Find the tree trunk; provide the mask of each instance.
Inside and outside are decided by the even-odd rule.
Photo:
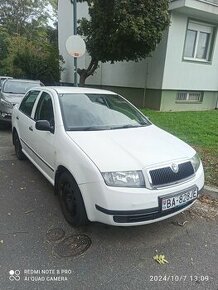
[[[87,69],[82,69],[78,68],[77,71],[80,77],[80,86],[84,86],[85,84],[86,79],[91,75],[93,75],[96,70],[98,67],[98,60],[92,58],[89,65]]]
[[[77,71],[80,77],[80,78],[79,82],[80,86],[84,86],[85,84],[85,83],[87,76],[87,70],[85,69],[78,69]]]

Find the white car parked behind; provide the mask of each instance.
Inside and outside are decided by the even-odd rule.
[[[204,174],[202,164],[194,149],[182,141],[152,124],[142,113],[121,96],[109,91],[86,88],[60,87],[40,87],[29,90],[20,104],[14,107],[12,118],[13,141],[18,159],[22,159],[26,156],[54,186],[59,198],[61,207],[66,220],[73,225],[85,224],[89,220],[114,225],[123,226],[140,225],[160,221],[179,213],[190,207],[202,191],[204,184]]]

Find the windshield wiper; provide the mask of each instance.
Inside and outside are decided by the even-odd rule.
[[[104,127],[87,126],[88,127],[76,127],[68,128],[67,131],[93,131],[106,130],[111,129],[111,127],[107,127],[103,126]]]
[[[115,126],[110,129],[121,129],[132,128],[136,128],[144,126],[142,125],[133,125],[129,124],[127,125],[119,126]]]
[[[68,128],[67,131],[92,131],[109,130],[121,129],[132,128],[136,128],[140,127],[147,126],[147,124],[139,125],[141,124],[137,125],[133,125],[129,124],[128,125],[118,126],[100,126],[96,127],[94,126],[80,127],[76,127]]]

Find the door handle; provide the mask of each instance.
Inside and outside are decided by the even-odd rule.
[[[29,128],[30,131],[33,131],[33,127],[31,125]]]
[[[16,116],[16,119],[19,120],[19,118],[20,117]]]

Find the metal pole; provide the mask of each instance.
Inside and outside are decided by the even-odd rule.
[[[71,2],[73,5],[73,21],[74,31],[74,35],[77,35],[77,0],[71,0]],[[74,86],[76,86],[77,88],[78,84],[77,69],[77,59],[78,58],[74,57]]]

